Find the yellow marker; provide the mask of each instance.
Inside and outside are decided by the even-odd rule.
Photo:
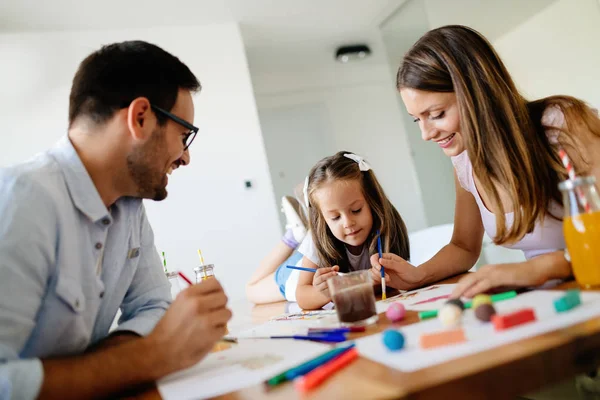
[[[205,266],[203,257],[202,253],[200,249],[197,250],[199,256],[200,262],[204,272],[204,275],[203,280],[206,280],[208,277],[206,271],[206,266]]]

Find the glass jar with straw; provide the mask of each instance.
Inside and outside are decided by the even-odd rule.
[[[177,271],[168,272],[166,258],[164,250],[161,254],[162,258],[164,273],[168,279],[171,286],[171,295],[173,299],[175,298],[182,289],[180,285],[179,279],[179,275]]]
[[[595,176],[576,176],[571,162],[563,149],[559,152],[562,161],[567,171],[569,178],[558,185],[562,193],[564,211],[563,230],[571,264],[576,281],[585,288],[600,287],[600,198],[595,182]]]
[[[214,277],[214,264],[205,264],[204,261],[201,250],[198,248],[198,254],[200,261],[200,266],[194,268],[195,275],[196,279],[196,283],[200,283],[204,280]]]

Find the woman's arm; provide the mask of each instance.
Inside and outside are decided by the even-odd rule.
[[[397,289],[407,290],[423,286],[469,270],[476,262],[480,255],[484,230],[479,209],[473,196],[467,191],[461,187],[455,172],[456,199],[453,235],[449,244],[445,246],[429,260],[416,268],[398,256],[391,254],[384,254],[383,258],[378,260],[376,256],[372,257],[372,276],[375,281],[380,281],[379,274],[380,264],[384,266],[388,285]]]
[[[421,285],[437,282],[450,276],[466,272],[475,265],[481,253],[484,229],[479,208],[472,194],[461,187],[455,172],[455,178],[456,198],[453,235],[449,244],[443,247],[433,258],[418,267],[424,274],[424,280]]]
[[[453,292],[452,297],[472,297],[478,294],[497,287],[522,287],[539,286],[552,279],[564,279],[571,276],[571,270],[570,263],[565,260],[563,251],[555,251],[555,252],[544,254],[523,262],[506,264],[487,265],[481,268],[475,274],[470,274],[462,279]]]

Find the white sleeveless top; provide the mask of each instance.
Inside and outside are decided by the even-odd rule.
[[[527,259],[543,254],[565,249],[566,245],[564,238],[562,221],[553,218],[547,215],[544,219],[543,223],[537,222],[532,232],[526,235],[519,241],[511,245],[503,246],[512,249],[522,250]],[[486,234],[491,238],[496,236],[497,228],[495,215],[487,209],[482,200],[476,187],[473,174],[473,168],[466,150],[459,155],[451,157],[460,185],[474,196],[479,209]],[[547,126],[555,126],[559,127],[564,125],[564,116],[558,107],[550,107],[543,113],[542,123]],[[555,202],[551,202],[548,210],[551,214],[559,217],[563,217],[563,208]],[[546,133],[551,143],[556,145],[558,137],[558,131],[549,128]],[[505,214],[506,227],[511,228],[514,218],[513,212]]]

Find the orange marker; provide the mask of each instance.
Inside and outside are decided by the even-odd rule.
[[[466,341],[466,337],[462,328],[450,330],[433,333],[429,334],[425,334],[421,335],[420,340],[420,346],[425,349],[443,346],[453,344],[464,342]]]
[[[358,356],[358,351],[354,347],[305,375],[295,380],[295,388],[301,392],[306,392],[318,386],[319,385],[332,375],[355,360]]]

